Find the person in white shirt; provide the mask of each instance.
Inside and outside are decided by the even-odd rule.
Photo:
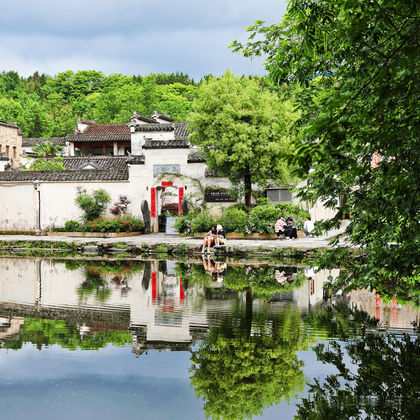
[[[314,223],[312,222],[310,217],[307,217],[306,221],[304,222],[303,231],[305,235],[305,236],[309,236],[314,229]]]

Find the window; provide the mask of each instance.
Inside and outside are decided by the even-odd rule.
[[[16,154],[17,150],[16,146],[13,146],[13,159],[16,159],[17,157],[17,152]]]
[[[6,153],[7,157],[11,157],[9,155],[9,145],[6,145]]]
[[[2,146],[0,143],[0,156],[2,153]]]
[[[275,188],[267,190],[267,197],[271,202],[276,203],[291,203],[292,201],[292,195],[291,191],[288,190],[283,188],[278,188],[274,189]]]

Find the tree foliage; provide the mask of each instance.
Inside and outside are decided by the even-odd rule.
[[[98,218],[104,214],[107,205],[111,200],[109,195],[105,190],[101,189],[95,190],[89,194],[86,189],[78,187],[77,194],[75,200],[76,205],[84,212],[82,218],[84,222],[91,221]]]
[[[280,87],[285,82],[297,90],[296,103],[302,113],[297,123],[296,152],[293,162],[303,175],[309,176],[307,185],[299,194],[306,200],[322,200],[329,207],[337,209],[339,195],[347,198],[334,217],[322,225],[326,229],[337,226],[344,215],[350,215],[351,219],[346,234],[351,243],[363,247],[362,256],[352,268],[361,268],[353,275],[368,284],[372,277],[391,284],[399,279],[411,283],[415,290],[419,288],[418,257],[420,238],[419,210],[420,160],[419,114],[418,109],[420,87],[419,24],[419,2],[412,0],[389,1],[341,0],[302,1],[291,0],[283,23],[267,26],[259,20],[249,28],[250,35],[248,44],[233,42],[233,48],[248,56],[264,55],[271,82]]]
[[[309,393],[298,405],[297,419],[361,418],[384,419],[412,419],[418,416],[420,393],[420,336],[406,334],[402,336],[377,332],[373,333],[370,328],[375,324],[375,320],[368,317],[365,313],[344,305],[330,307],[315,314],[311,314],[310,326],[317,328],[325,328],[329,336],[340,337],[344,342],[333,341],[328,344],[318,344],[315,349],[318,360],[325,364],[333,365],[337,370],[338,374],[328,375],[324,381],[316,379],[310,384]]]
[[[283,184],[289,184],[291,180],[286,158],[290,148],[288,132],[294,117],[290,107],[286,102],[280,101],[278,96],[262,88],[256,80],[242,77],[236,77],[229,70],[219,79],[211,78],[201,84],[191,113],[188,118],[191,132],[190,141],[194,144],[200,146],[210,168],[223,176],[227,176],[234,184],[243,184],[246,205],[249,210],[251,204],[252,184],[258,184],[264,188],[271,181]]]
[[[118,123],[127,122],[134,111],[149,115],[155,110],[171,115],[176,120],[184,120],[190,109],[197,90],[197,85],[187,74],[179,73],[166,74],[162,73],[143,76],[128,76],[120,74],[105,75],[101,72],[93,70],[83,70],[75,72],[69,70],[60,73],[53,77],[36,72],[27,78],[21,77],[14,71],[0,73],[0,120],[17,122],[25,137],[37,137],[64,136],[73,132],[78,117],[103,123]]]
[[[266,408],[279,403],[284,399],[289,400],[293,395],[303,391],[305,378],[301,369],[303,364],[297,358],[295,351],[306,348],[307,338],[300,327],[300,312],[291,310],[277,315],[268,321],[266,313],[256,313],[249,319],[248,312],[240,314],[235,313],[222,317],[216,325],[212,326],[208,336],[201,344],[197,350],[193,350],[191,358],[193,365],[190,370],[192,374],[190,380],[198,397],[203,398],[205,415],[217,419],[243,419],[261,415]]]

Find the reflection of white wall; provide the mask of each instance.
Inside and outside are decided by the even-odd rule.
[[[18,259],[0,258],[0,302],[5,303],[18,303],[32,305],[36,304],[36,301],[38,297],[38,265],[35,259]]]
[[[305,308],[309,309],[314,306],[321,303],[323,300],[323,287],[324,283],[328,281],[328,277],[331,276],[334,278],[338,276],[339,272],[338,268],[333,270],[321,270],[317,272],[314,270],[305,270],[305,273],[308,279],[301,288],[293,290],[293,301],[296,302],[297,306],[301,308]]]

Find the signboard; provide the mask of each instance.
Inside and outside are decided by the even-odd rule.
[[[176,235],[178,234],[174,226],[176,218],[174,217],[166,217],[166,223],[165,234],[168,235]]]
[[[223,190],[206,190],[205,195],[205,201],[208,202],[236,202],[236,198],[233,197],[229,195],[229,193]]]
[[[156,177],[162,174],[168,173],[175,174],[180,174],[180,165],[178,164],[161,164],[157,165],[153,165],[153,176]]]
[[[162,181],[161,185],[165,187],[169,186],[173,186],[173,182],[171,181]]]
[[[182,213],[182,201],[184,197],[184,189],[183,187],[179,187],[178,191],[179,195],[179,215],[183,214]]]
[[[156,188],[151,188],[151,217],[156,217]]]

